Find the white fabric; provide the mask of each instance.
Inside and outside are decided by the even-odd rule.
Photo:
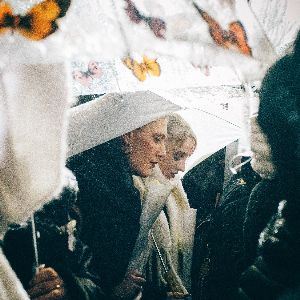
[[[182,282],[182,286],[188,291],[190,291],[191,285],[192,248],[193,249],[196,215],[196,210],[191,208],[190,207],[181,182],[178,178],[171,180],[173,187],[174,187],[166,203],[166,209],[168,216],[168,220],[163,210],[160,214],[153,227],[153,232],[158,243],[165,253],[167,264],[171,267],[178,282]],[[159,180],[164,177],[158,167],[154,172],[153,177]],[[156,264],[162,275],[161,263],[157,260],[151,262]],[[160,275],[162,282],[165,280]],[[145,180],[151,180],[150,178]]]
[[[6,225],[10,222],[21,222],[27,219],[32,212],[51,199],[53,194],[60,191],[62,169],[65,163],[66,141],[66,111],[70,97],[69,80],[66,64],[37,65],[13,64],[4,69],[0,76],[0,110],[5,119],[6,128],[1,137],[0,162],[0,213],[1,217],[0,228],[0,234],[5,233]]]
[[[152,244],[151,240],[150,231],[152,228],[154,223],[164,207],[173,187],[170,183],[166,182],[163,183],[157,180],[152,180],[147,183],[147,187],[145,184],[144,179],[138,176],[133,176],[134,186],[140,191],[142,203],[142,211],[140,219],[140,228],[139,232],[129,265],[128,266],[128,270],[137,270],[142,273],[144,273],[146,264],[148,260],[151,251],[151,247],[149,247],[149,243]]]
[[[228,30],[228,25],[234,21],[241,21],[245,28],[249,44],[252,49],[254,59],[240,54],[235,51],[229,51],[215,45],[209,33],[208,26],[193,6],[193,1],[179,0],[152,1],[136,0],[134,2],[140,12],[146,16],[162,18],[166,23],[166,40],[156,38],[148,26],[143,22],[136,24],[130,20],[124,9],[127,5],[125,1],[72,0],[71,5],[65,17],[58,20],[59,30],[42,41],[29,43],[17,33],[4,35],[0,40],[0,55],[2,63],[12,59],[21,62],[41,63],[62,61],[66,59],[90,58],[113,59],[117,57],[123,57],[129,53],[148,54],[154,54],[158,57],[164,55],[180,58],[198,65],[226,65],[238,70],[242,77],[247,81],[263,79],[268,64],[276,57],[273,45],[281,47],[283,43],[292,42],[299,24],[294,25],[290,20],[288,11],[293,9],[297,0],[287,0],[293,4],[289,5],[286,14],[284,10],[284,1],[279,0],[275,1],[251,1],[254,12],[250,9],[248,2],[243,0],[195,0],[198,6],[205,10],[221,25],[224,30]],[[18,0],[5,0],[12,4],[15,13],[25,13],[34,3],[41,2],[41,0],[22,1]],[[273,40],[276,35],[278,40]]]
[[[10,32],[0,35],[0,173],[0,240],[4,234],[9,223],[25,221],[32,213],[46,202],[52,198],[53,194],[60,191],[61,171],[65,163],[66,141],[66,109],[70,98],[69,73],[64,62],[68,50],[63,45],[64,40],[62,32],[58,30],[55,34],[40,42],[32,42],[15,33]],[[0,249],[0,300],[29,300],[28,296]],[[7,0],[13,7],[15,15],[27,11],[32,1]]]
[[[142,208],[142,213],[140,221],[141,226],[140,230],[129,266],[129,269],[136,269],[148,276],[147,280],[157,282],[158,286],[166,286],[163,267],[157,255],[150,233],[151,228],[166,265],[172,274],[175,282],[180,289],[186,293],[191,288],[191,272],[192,252],[194,237],[196,211],[190,208],[184,191],[181,182],[178,178],[173,180],[167,180],[162,174],[157,166],[150,177],[146,178],[134,177],[135,187],[141,192]],[[162,209],[166,205],[170,223]],[[179,262],[178,256],[182,254],[182,262]],[[166,187],[163,189],[156,189],[162,185]],[[156,274],[152,273],[153,269],[157,270]],[[155,260],[152,259],[152,254],[155,254]],[[144,270],[148,262],[148,270]]]
[[[265,33],[268,38],[272,44],[276,51],[280,56],[285,54],[285,52],[291,45],[295,39],[298,32],[300,28],[300,21],[299,17],[300,3],[298,0],[277,0],[267,1],[255,0],[251,0],[250,5],[257,19]]]
[[[96,146],[109,140],[122,135],[155,120],[172,112],[179,110],[180,106],[172,103],[152,92],[148,91],[139,91],[133,93],[129,92],[125,93],[112,93],[84,104],[78,106],[71,109],[69,113],[69,120],[68,143],[69,147],[68,156],[71,156]]]
[[[12,270],[7,260],[0,249],[0,299],[3,300],[29,300],[29,297],[26,292],[25,292],[21,283]]]

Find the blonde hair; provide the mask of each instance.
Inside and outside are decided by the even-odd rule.
[[[195,134],[188,123],[179,115],[175,113],[173,113],[168,115],[168,122],[167,129],[168,137],[168,141],[175,144],[175,145],[180,147],[185,141],[189,138],[193,139],[195,143],[195,148],[197,144],[197,139]]]

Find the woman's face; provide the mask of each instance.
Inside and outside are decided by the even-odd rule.
[[[124,135],[123,139],[129,151],[129,158],[131,166],[135,173],[143,177],[147,177],[151,174],[153,169],[160,159],[166,155],[166,151],[165,142],[167,134],[167,119],[163,118],[148,124],[139,129],[133,131]]]
[[[167,142],[166,148],[167,150],[166,156],[161,159],[159,163],[159,166],[163,174],[167,179],[171,179],[175,177],[176,174],[180,171],[184,172],[185,170],[185,166],[187,158],[191,156],[193,153],[195,149],[195,142],[193,138],[188,137],[182,144],[181,146],[176,145],[176,144],[171,142]]]

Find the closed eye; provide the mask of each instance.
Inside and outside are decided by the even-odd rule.
[[[154,136],[153,134],[153,139],[155,143],[159,143],[165,140],[166,136],[165,138],[165,135],[161,134],[155,134]]]
[[[178,152],[174,152],[173,157],[175,161],[178,161],[188,156],[187,155],[187,154],[183,152],[179,151]]]

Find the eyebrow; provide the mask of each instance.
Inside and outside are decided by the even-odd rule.
[[[164,134],[158,133],[154,133],[153,136],[158,137],[165,139],[166,137],[166,135]]]
[[[178,150],[180,151],[175,151],[176,155],[177,154],[183,155],[187,153],[182,151]]]
[[[174,154],[176,155],[180,155],[182,157],[186,156],[189,154],[185,152],[178,150],[180,151],[175,151]]]

